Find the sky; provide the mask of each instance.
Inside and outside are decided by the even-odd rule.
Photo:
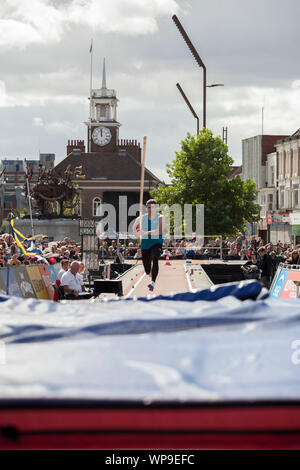
[[[207,127],[216,135],[222,135],[222,127],[228,127],[228,150],[236,165],[241,164],[243,139],[262,133],[262,107],[264,107],[264,134],[293,134],[300,126],[300,95],[299,28],[300,0],[209,0],[78,0],[0,0],[0,158],[38,158],[38,152],[56,154],[56,163],[65,158],[67,139],[87,139],[85,122],[89,115],[90,57],[89,48],[93,37],[93,88],[101,88],[102,64],[105,56],[108,88],[116,89],[118,98],[118,120],[121,124],[120,138],[137,139],[142,143],[143,135],[147,136],[146,165],[167,182],[165,166],[173,160],[187,132],[196,134],[196,121],[175,86],[178,81],[200,117],[202,126],[202,73],[172,20],[173,13],[177,15],[207,68],[207,84],[223,83],[224,87],[207,88]]]

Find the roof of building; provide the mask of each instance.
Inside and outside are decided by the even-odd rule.
[[[296,139],[300,139],[300,127],[299,129],[289,136],[286,136],[286,137],[279,140],[278,141],[277,143],[281,143],[295,140]]]
[[[242,165],[238,166],[233,166],[233,171],[229,177],[229,179],[233,179],[234,178],[240,174],[242,173]]]
[[[97,153],[85,153],[75,154],[71,153],[62,161],[55,166],[55,171],[62,174],[69,164],[73,173],[76,167],[82,165],[82,172],[85,176],[86,180],[101,178],[109,180],[120,180],[129,181],[140,180],[141,174],[141,163],[134,157],[127,152],[123,156],[119,156],[118,152],[101,152]],[[161,184],[162,182],[159,178],[152,173],[149,169],[145,168],[145,180],[151,180]]]

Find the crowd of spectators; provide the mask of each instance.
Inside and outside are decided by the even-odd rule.
[[[179,241],[173,240],[166,242],[163,247],[162,258],[164,258],[168,255],[171,259],[208,259],[241,260],[250,261],[252,254],[258,255],[258,248],[265,247],[266,251],[277,263],[284,262],[295,264],[300,264],[300,245],[297,245],[295,249],[292,248],[291,244],[278,242],[277,244],[271,243],[265,244],[261,238],[253,236],[250,240],[238,236],[234,239],[226,239],[222,240],[218,238],[206,242],[201,244],[195,239],[191,240],[181,240]],[[118,242],[115,240],[107,241],[103,239],[100,242],[100,257],[104,259],[115,258],[119,252],[125,259],[141,259],[141,251],[137,242],[133,241],[124,241]]]
[[[40,253],[25,254],[21,248],[19,247],[11,234],[3,233],[5,234],[0,235],[0,267],[14,266],[23,265],[48,264],[54,264],[59,263],[63,260],[74,261],[81,261],[81,246],[67,237],[60,241],[54,242],[49,242],[48,237],[45,236],[37,240],[33,247],[36,250]],[[32,241],[24,241],[24,250],[28,253],[32,246]],[[31,238],[29,234],[27,238]]]
[[[283,243],[279,240],[276,244],[272,243],[265,244],[261,238],[252,236],[249,240],[239,236],[234,239],[223,239],[217,238],[200,243],[197,239],[165,241],[161,258],[165,259],[168,255],[169,259],[230,260],[241,260],[246,262],[243,268],[245,278],[263,277],[263,272],[267,272],[270,280],[274,275],[279,263],[300,264],[300,244],[294,248],[288,243]],[[50,242],[46,236],[38,240],[33,247],[39,249],[41,254],[25,254],[19,247],[11,234],[5,233],[0,236],[0,267],[24,265],[45,264],[55,264],[64,261],[68,262],[77,261],[81,262],[81,246],[74,241],[67,237],[60,241]],[[120,260],[141,260],[141,252],[137,240],[115,240],[99,239],[99,258],[105,260],[115,260],[119,256]],[[32,248],[32,241],[24,242],[25,250]]]

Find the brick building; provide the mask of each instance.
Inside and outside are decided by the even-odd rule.
[[[68,167],[72,172],[74,181],[79,185],[81,192],[81,205],[80,212],[81,218],[93,218],[99,216],[101,204],[110,203],[114,205],[118,214],[119,206],[119,196],[126,196],[128,206],[139,201],[141,166],[141,144],[135,140],[119,139],[119,129],[121,125],[117,120],[117,105],[118,101],[115,90],[106,88],[105,62],[103,68],[102,85],[101,89],[93,89],[90,104],[90,117],[86,123],[88,132],[87,141],[87,151],[83,140],[69,140],[67,146],[67,156],[55,168],[56,173],[63,174]],[[144,200],[149,199],[149,191],[156,188],[161,182],[147,167],[145,171]],[[74,176],[77,168],[77,177]]]
[[[0,160],[0,172],[1,176],[0,181],[0,220],[2,224],[3,219],[7,217],[11,210],[15,208],[20,211],[24,208],[28,208],[28,200],[22,194],[26,180],[25,175],[24,161],[18,158],[16,159],[4,159]],[[39,160],[26,159],[27,165],[32,173],[31,184],[33,184],[37,181],[40,169],[49,170],[54,168],[55,154],[41,153],[39,156]]]

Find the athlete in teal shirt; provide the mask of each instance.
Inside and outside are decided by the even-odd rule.
[[[140,224],[140,216],[135,222],[133,229],[141,239],[141,244],[140,244],[142,255],[143,266],[147,275],[151,276],[151,281],[148,285],[149,290],[153,292],[155,283],[159,270],[158,261],[161,254],[161,249],[163,241],[164,217],[159,214],[156,201],[151,199],[146,202],[147,213],[142,216],[142,221]]]

